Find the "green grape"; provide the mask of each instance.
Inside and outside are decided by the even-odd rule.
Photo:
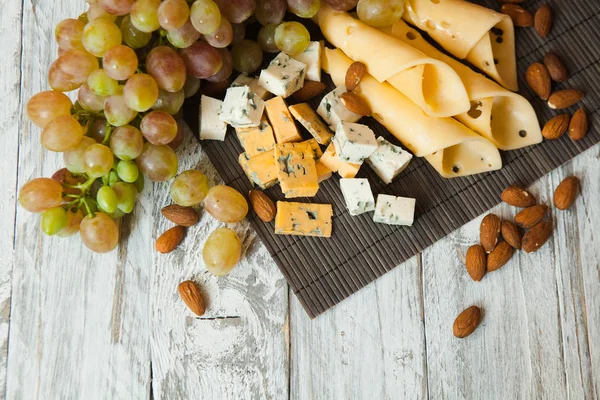
[[[117,81],[109,77],[104,69],[98,69],[90,74],[88,77],[87,85],[96,95],[105,97],[111,95],[116,94],[119,90],[119,85]]]
[[[118,26],[113,22],[105,18],[100,18],[89,22],[85,27],[82,38],[82,42],[85,49],[90,53],[97,57],[102,57],[106,51],[113,47],[121,44],[122,40],[122,33]]]
[[[127,124],[133,120],[137,115],[137,111],[133,110],[127,106],[124,95],[113,95],[106,98],[104,105],[104,110],[105,116],[107,120],[111,125],[119,127]]]
[[[158,145],[167,144],[173,140],[177,133],[177,124],[173,116],[168,113],[161,111],[152,111],[143,117],[140,124],[140,130],[146,140],[153,144]]]
[[[277,27],[274,36],[277,47],[282,51],[291,56],[299,55],[307,48],[310,43],[310,35],[307,29],[299,22],[291,21],[293,22],[284,22]]]
[[[158,46],[151,50],[146,59],[145,65],[147,73],[154,78],[159,88],[171,92],[176,92],[182,89],[185,83],[186,77],[186,66],[181,56],[174,50],[167,46]]]
[[[83,243],[91,250],[98,253],[106,253],[111,251],[117,246],[119,238],[119,231],[117,225],[107,214],[101,212],[97,212],[93,215],[87,215],[82,221],[80,227],[80,236]]]
[[[280,52],[275,42],[275,31],[278,25],[274,24],[269,24],[262,27],[259,31],[258,35],[257,40],[263,51],[270,53],[275,53]]]
[[[34,95],[29,101],[27,105],[27,116],[34,124],[41,128],[43,128],[49,123],[58,117],[71,115],[72,101],[63,93],[56,91],[46,91]]]
[[[289,11],[302,18],[312,18],[318,11],[320,7],[320,0],[287,0],[288,8]]]
[[[83,32],[85,24],[79,20],[73,19],[65,19],[57,24],[54,32],[55,38],[59,48],[63,50],[67,50],[78,49],[83,50],[82,39]]]
[[[183,91],[184,91],[185,98],[188,98],[193,96],[199,91],[201,84],[201,80],[191,75],[187,75],[186,81],[184,85]]]
[[[143,190],[145,185],[145,181],[144,176],[145,175],[139,174],[138,178],[134,183],[138,192],[139,193],[141,193]]]
[[[189,19],[181,28],[174,30],[167,31],[167,39],[174,47],[183,49],[188,47],[195,43],[201,37],[201,33],[196,30]]]
[[[137,0],[131,8],[130,14],[131,22],[139,31],[150,33],[159,29],[160,25],[158,15],[158,10],[162,0]]]
[[[116,211],[118,202],[117,194],[115,192],[110,186],[102,186],[98,191],[96,195],[96,199],[98,207],[100,210],[109,214],[110,214]]]
[[[126,15],[123,19],[120,25],[123,41],[126,45],[134,49],[138,49],[144,47],[149,43],[152,38],[152,33],[143,32],[137,29],[131,22],[129,15]]]
[[[37,178],[28,182],[20,188],[18,200],[20,205],[28,211],[34,213],[39,213],[62,204],[63,200],[63,189],[61,183],[49,178]]]
[[[122,181],[130,183],[134,183],[138,179],[139,175],[139,170],[136,164],[132,161],[127,161],[121,160],[117,165],[117,173],[119,177]]]
[[[232,223],[241,221],[248,214],[248,204],[243,195],[236,190],[228,186],[223,185],[219,185],[210,189],[204,201],[206,211],[216,219],[222,222]]]
[[[129,13],[135,0],[98,0],[97,3],[103,7],[107,12],[114,15],[123,16]]]
[[[142,152],[144,143],[142,133],[135,127],[128,125],[123,125],[125,126],[118,127],[114,130],[110,138],[110,147],[114,155],[121,160],[129,161],[138,157]]]
[[[85,133],[84,129],[74,117],[70,115],[66,115],[57,118],[45,126],[42,132],[40,140],[41,144],[48,150],[58,152],[64,152],[76,146],[82,139]]]
[[[164,90],[160,89],[158,98],[152,109],[159,111],[167,112],[172,115],[177,114],[183,105],[185,98],[184,88],[176,92],[168,92]]]
[[[174,203],[183,206],[194,206],[202,202],[208,193],[209,189],[207,177],[200,171],[196,170],[188,170],[177,176],[171,184],[170,191],[171,197]]]
[[[90,146],[97,143],[94,139],[86,136],[84,136],[78,145],[73,148],[68,150],[63,153],[63,160],[67,169],[71,172],[80,174],[85,172],[85,164],[83,158],[86,149]]]
[[[190,10],[186,0],[165,0],[160,4],[158,11],[158,17],[161,27],[166,30],[173,30],[178,29],[184,25],[189,18]]]
[[[190,19],[195,29],[202,34],[208,35],[213,33],[219,28],[221,21],[221,13],[216,3],[212,0],[196,0],[192,5],[190,11]]]
[[[62,230],[66,226],[67,222],[67,213],[64,208],[59,206],[60,207],[55,207],[45,211],[41,215],[41,224],[42,230],[46,235],[51,236],[56,234]]]
[[[380,28],[392,25],[400,20],[404,11],[405,4],[404,0],[358,0],[357,13],[360,20],[374,27]]]
[[[245,39],[233,47],[231,53],[233,60],[233,67],[238,71],[242,73],[251,73],[259,69],[262,63],[263,53],[261,47],[254,41]]]
[[[235,266],[238,262],[241,256],[241,242],[237,234],[232,230],[228,228],[218,228],[210,234],[205,243],[203,250],[203,260],[208,271],[217,276],[223,276],[229,273]]]
[[[134,50],[125,45],[119,45],[110,49],[104,54],[102,66],[108,76],[113,79],[119,81],[126,80],[135,74],[138,67],[138,58]]]
[[[107,146],[96,143],[87,148],[84,153],[84,163],[85,173],[92,177],[98,178],[107,173],[111,170],[114,160],[112,152]]]
[[[101,112],[104,108],[105,97],[97,95],[88,85],[89,84],[85,83],[79,88],[78,93],[78,103],[84,110],[94,112]]]
[[[123,90],[123,95],[125,99],[125,102],[130,109],[140,112],[148,111],[155,103],[158,98],[158,86],[154,78],[147,74],[136,74],[127,81]]]
[[[67,214],[67,220],[65,225],[62,230],[59,231],[56,235],[60,237],[68,237],[78,233],[81,222],[84,217],[83,211],[79,209],[80,210],[68,210],[66,214]]]
[[[137,190],[134,184],[125,182],[117,182],[112,187],[117,196],[118,200],[117,208],[126,214],[131,213],[134,207],[137,194]]]
[[[105,185],[111,186],[120,181],[120,180],[116,171],[112,170],[111,169],[108,173],[102,176],[102,183]]]
[[[140,156],[136,158],[136,163],[141,173],[143,174],[153,181],[168,181],[176,175],[178,168],[178,159],[173,149],[166,145],[154,145],[150,143],[145,143],[143,152]]]
[[[109,13],[102,7],[98,3],[93,3],[89,5],[86,15],[88,21],[93,21],[99,19],[106,19],[110,21],[116,21],[117,16]]]

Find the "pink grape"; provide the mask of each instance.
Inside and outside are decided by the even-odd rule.
[[[123,94],[126,103],[129,108],[136,111],[141,112],[149,110],[155,103],[158,97],[158,86],[154,78],[147,74],[136,74],[128,80],[123,90]]]
[[[20,205],[28,211],[34,213],[39,213],[54,207],[61,205],[63,201],[62,197],[63,189],[61,183],[49,178],[37,178],[28,182],[20,188],[18,200]]]
[[[106,51],[113,47],[121,44],[122,40],[122,33],[118,26],[113,22],[104,18],[98,18],[98,19],[88,22],[84,29],[82,40],[84,48],[90,53],[97,57],[102,57]]]
[[[178,129],[176,137],[167,145],[174,150],[176,150],[180,147],[183,142],[185,138],[185,130],[183,121],[177,119],[177,123]]]
[[[53,120],[60,116],[70,115],[72,106],[71,100],[63,93],[56,91],[46,91],[34,95],[29,101],[27,105],[27,114],[29,119],[36,125],[41,128],[43,128]]]
[[[123,17],[120,27],[122,33],[123,41],[126,45],[134,49],[138,49],[144,47],[149,43],[152,38],[152,33],[143,32],[137,29],[131,22],[129,15]]]
[[[94,140],[98,143],[102,143],[105,138],[107,130],[107,125],[109,125],[106,119],[95,119],[88,127],[88,131],[86,135]]]
[[[173,140],[177,133],[177,124],[172,115],[162,111],[153,111],[144,116],[140,124],[140,129],[145,139],[151,143],[157,145],[167,144]]]
[[[73,199],[67,196],[70,195],[81,195],[81,189],[73,187],[67,187],[64,185],[74,186],[85,183],[86,179],[85,176],[81,175],[76,176],[66,168],[62,168],[54,173],[51,178],[55,180],[63,185],[63,202],[69,202]]]
[[[201,33],[196,30],[189,19],[181,28],[174,30],[167,31],[167,40],[175,47],[183,49],[188,47],[195,43],[201,36]]]
[[[101,212],[97,212],[92,215],[87,215],[82,221],[80,225],[80,236],[83,243],[91,250],[97,253],[106,253],[115,249],[118,244],[119,236],[119,232],[117,224],[106,214]]]
[[[150,143],[145,143],[143,153],[136,159],[136,163],[141,173],[153,181],[168,181],[176,175],[178,168],[178,161],[175,152],[168,145],[154,145]]]
[[[358,0],[323,0],[324,2],[330,6],[335,10],[342,11],[347,11],[357,6]]]
[[[84,212],[80,209],[78,210],[67,210],[67,218],[65,226],[57,234],[57,236],[62,237],[68,237],[73,235],[79,232],[80,224],[84,217]]]
[[[222,222],[232,223],[241,221],[248,214],[248,203],[242,194],[233,188],[225,185],[219,185],[211,188],[204,200],[206,211],[216,219]]]
[[[123,16],[130,13],[133,4],[134,4],[135,0],[98,0],[97,2],[104,10],[113,15]]]
[[[113,95],[106,98],[104,105],[104,110],[106,119],[111,125],[118,126],[122,126],[127,124],[133,120],[137,115],[137,111],[133,110],[126,105],[125,97],[122,95]]]
[[[84,163],[85,173],[92,177],[100,177],[110,171],[113,165],[114,159],[111,150],[106,146],[98,143],[90,145],[85,151],[83,159]]]
[[[85,150],[92,145],[96,144],[96,140],[90,137],[84,136],[78,145],[68,150],[63,153],[63,161],[66,167],[71,173],[75,173],[80,174],[85,173],[85,165],[84,158]]]
[[[232,23],[240,23],[244,21],[250,17],[253,13],[255,8],[255,0],[216,0],[216,1],[223,16],[228,19]]]
[[[116,128],[113,132],[110,138],[110,147],[114,155],[119,159],[127,161],[135,159],[142,153],[144,144],[142,133],[136,128],[130,125],[126,125]]]
[[[162,0],[137,0],[131,8],[130,15],[132,24],[140,31],[149,33],[158,30],[160,27],[158,16],[158,10]]]
[[[183,89],[177,92],[168,92],[164,90],[160,89],[158,98],[152,109],[159,111],[163,111],[167,112],[172,115],[177,114],[183,105],[185,98],[185,94]]]
[[[75,118],[69,115],[56,118],[53,121],[46,125],[41,134],[40,143],[48,150],[58,152],[63,152],[72,148],[78,144],[82,139],[85,132],[84,129]]]
[[[201,79],[209,77],[217,73],[221,68],[223,64],[222,56],[218,50],[206,43],[198,41],[189,47],[181,50],[180,53],[185,63],[187,69],[187,73]]]
[[[188,20],[190,12],[189,6],[185,0],[164,0],[158,8],[158,15],[159,23],[163,29],[168,30],[180,29]]]
[[[186,77],[186,66],[181,56],[176,51],[169,47],[165,46],[158,46],[151,50],[146,59],[146,69],[148,74],[154,78],[159,88],[171,92],[176,92],[182,89],[185,83]]]
[[[109,77],[104,69],[98,69],[90,74],[88,77],[87,84],[90,89],[96,94],[104,97],[115,94],[119,93],[119,85],[117,81]]]
[[[221,22],[221,13],[216,3],[212,0],[195,0],[190,9],[190,19],[195,29],[202,34],[211,34],[217,30]]]
[[[88,8],[86,15],[88,21],[92,21],[97,19],[102,18],[106,19],[110,21],[115,21],[117,17],[116,15],[113,15],[107,12],[103,7],[96,3],[91,3]]]
[[[224,48],[230,45],[233,39],[233,32],[231,23],[226,19],[222,17],[220,25],[216,31],[211,34],[204,35],[204,39],[212,46],[218,48]]]
[[[104,108],[105,97],[98,95],[91,90],[87,83],[85,83],[79,88],[78,93],[78,101],[82,108],[88,111],[95,112],[101,112]]]
[[[233,71],[233,59],[231,53],[228,49],[224,48],[219,50],[223,60],[223,65],[220,71],[216,73],[216,74],[212,76],[207,78],[208,81],[213,82],[222,82],[229,78]]]
[[[126,80],[135,74],[138,67],[138,58],[134,50],[128,46],[122,45],[118,45],[108,50],[103,57],[103,68],[109,77],[118,81]]]
[[[76,19],[65,19],[57,24],[54,32],[56,41],[60,49],[65,50],[79,49],[83,50],[82,38],[85,25],[84,23]]]
[[[286,0],[256,0],[256,6],[255,15],[258,21],[263,25],[274,24],[278,24],[282,22],[286,12],[287,6]]]
[[[54,90],[65,91],[70,91],[78,88],[87,81],[87,78],[91,72],[98,69],[99,65],[97,58],[91,54],[83,50],[74,49],[65,52],[51,65],[48,76],[50,85]]]

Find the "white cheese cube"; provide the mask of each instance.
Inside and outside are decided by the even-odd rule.
[[[201,96],[200,115],[200,140],[218,140],[223,141],[225,138],[227,126],[224,122],[219,119],[219,113],[222,105],[222,101],[203,95]]]
[[[313,81],[321,81],[321,43],[317,41],[312,41],[306,49],[306,50],[298,55],[293,57],[296,60],[301,62],[305,64],[307,68],[306,71],[306,79]]]
[[[368,126],[355,123],[345,122],[340,122],[337,127],[335,136],[332,141],[339,158],[343,161],[353,163],[361,163],[369,157],[378,147],[378,143],[373,132]]]
[[[346,92],[345,87],[338,87],[326,95],[325,95],[321,101],[317,110],[317,113],[325,120],[332,130],[335,130],[339,122],[343,121],[350,122],[357,122],[362,116],[347,109],[341,101],[341,95]]]
[[[393,225],[403,225],[412,226],[414,219],[414,213],[416,200],[412,198],[407,198],[391,196],[392,195],[378,194],[373,221],[379,223],[383,223]]]
[[[227,90],[225,98],[221,107],[221,111],[219,115],[220,120],[234,127],[247,127],[260,125],[265,105],[264,101],[247,86],[241,86],[237,87],[231,87]]]
[[[375,202],[368,179],[362,178],[342,178],[340,181],[340,185],[343,196],[350,214],[354,216],[367,212],[375,210]]]
[[[294,59],[282,52],[274,58],[266,69],[261,72],[259,79],[259,85],[277,96],[288,97],[303,86],[306,73],[306,65]]]
[[[407,151],[398,146],[392,144],[382,137],[378,137],[377,140],[379,146],[376,151],[371,154],[366,160],[367,163],[385,183],[390,184],[394,178],[406,168],[412,159],[412,155]]]
[[[248,77],[248,76],[244,74],[240,74],[232,83],[229,87],[247,86],[262,99],[265,100],[271,97],[271,94],[265,89],[259,85],[257,78]]]

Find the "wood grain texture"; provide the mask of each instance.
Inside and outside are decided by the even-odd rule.
[[[289,342],[287,284],[268,253],[246,221],[226,225],[236,231],[242,241],[243,251],[242,261],[226,277],[215,277],[205,269],[202,257],[202,249],[207,236],[215,229],[224,225],[200,209],[201,219],[197,225],[188,229],[186,236],[179,248],[167,255],[153,253],[151,296],[153,393],[155,399],[191,398],[206,399],[283,399],[288,397],[288,376]],[[211,186],[222,182],[197,141],[188,130],[184,146],[178,152],[180,163],[179,171],[196,168],[206,173]],[[193,315],[179,298],[176,285],[187,279],[195,281],[203,292],[207,307],[205,315],[199,318]],[[171,203],[166,184],[156,184],[155,189],[154,238],[173,225],[160,214],[160,208]]]

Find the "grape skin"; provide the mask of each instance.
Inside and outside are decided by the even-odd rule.
[[[192,5],[190,11],[190,19],[195,29],[202,34],[208,35],[216,31],[220,25],[222,16],[218,6],[213,0],[196,0]]]
[[[67,220],[67,214],[64,208],[59,206],[50,209],[43,212],[41,216],[41,224],[42,230],[46,235],[51,236],[56,234],[60,231],[66,226]]]
[[[284,22],[277,27],[275,31],[275,43],[280,50],[291,56],[297,55],[303,52],[307,48],[310,43],[310,35],[307,29],[300,23],[294,21],[290,22]]]
[[[187,73],[198,78],[204,79],[216,74],[222,68],[223,60],[219,51],[205,42],[199,41],[188,47],[179,51],[183,59],[187,69]]]
[[[228,49],[224,48],[219,50],[222,57],[223,63],[222,67],[219,72],[214,75],[210,77],[206,78],[209,82],[222,82],[228,79],[231,75],[233,71],[233,59],[231,53]]]
[[[75,211],[71,210],[67,210],[67,220],[65,225],[62,230],[59,231],[56,235],[60,237],[68,237],[73,235],[79,232],[79,228],[84,215],[83,211],[80,209]]]
[[[160,25],[158,17],[158,10],[162,0],[137,0],[131,8],[130,15],[131,23],[139,30],[143,32],[150,33],[159,29]]]
[[[122,16],[129,14],[133,5],[136,0],[98,0],[97,2],[104,10],[113,15]]]
[[[99,209],[109,214],[116,212],[118,200],[117,195],[113,189],[109,186],[104,185],[98,191],[96,195],[96,199]]]
[[[58,117],[70,115],[72,104],[71,100],[63,93],[55,91],[46,91],[35,94],[30,100],[27,105],[27,114],[29,119],[38,127],[43,128],[49,123]]]
[[[82,38],[85,25],[83,22],[75,19],[65,19],[57,24],[54,33],[56,42],[61,50],[67,50],[78,49],[83,50]]]
[[[94,178],[98,178],[109,172],[111,170],[114,160],[111,150],[107,146],[97,143],[88,147],[84,152],[84,158],[83,156],[85,173]]]
[[[256,4],[255,15],[258,21],[263,25],[276,24],[276,25],[282,22],[286,12],[287,6],[286,0],[256,0]]]
[[[98,18],[98,19],[91,21],[85,26],[82,38],[82,42],[85,49],[90,53],[97,57],[102,57],[106,51],[115,46],[121,44],[122,40],[122,33],[118,26],[113,22],[104,18]]]
[[[181,28],[175,30],[171,30],[167,32],[167,38],[170,43],[175,47],[182,49],[186,48],[190,46],[195,43],[201,37],[201,33],[196,30],[189,19]]]
[[[126,80],[135,74],[138,67],[138,58],[134,50],[127,46],[123,45],[118,45],[108,50],[103,57],[103,68],[108,76],[113,79],[119,81]]]
[[[158,14],[159,23],[164,30],[171,30],[178,29],[184,25],[189,18],[190,10],[186,0],[165,0],[159,5]]]
[[[152,33],[143,32],[137,29],[131,22],[129,15],[123,17],[120,27],[122,33],[123,43],[130,47],[134,49],[138,49],[143,47],[147,45],[150,41],[152,37]]]
[[[106,253],[111,251],[117,246],[119,238],[119,232],[116,224],[107,214],[100,212],[96,212],[95,214],[86,216],[82,221],[80,227],[80,236],[83,243],[91,250],[98,253]]]
[[[215,0],[223,16],[228,19],[232,23],[241,23],[248,19],[253,13],[256,5],[254,0]]]
[[[146,65],[147,73],[154,78],[159,88],[171,92],[176,92],[182,89],[185,83],[186,77],[186,66],[182,58],[176,51],[169,47],[165,46],[158,46],[151,50],[146,59]]]
[[[83,158],[86,149],[90,146],[97,143],[94,139],[86,136],[85,135],[77,146],[64,152],[63,155],[63,160],[67,169],[71,172],[80,174],[85,172],[85,164]]]
[[[117,81],[109,77],[104,69],[98,69],[90,74],[87,81],[87,85],[96,95],[104,97],[115,94],[119,91],[119,85]]]
[[[340,11],[347,11],[352,9],[353,8],[357,6],[358,0],[322,0],[328,5],[335,10]]]
[[[248,214],[248,204],[243,195],[236,190],[228,186],[223,185],[219,185],[210,189],[204,201],[206,211],[216,219],[222,222],[232,223],[241,221]]]
[[[203,259],[207,270],[216,276],[223,276],[229,273],[235,266],[238,262],[241,256],[241,242],[237,234],[232,230],[228,228],[218,228],[210,234],[205,243],[203,250]]]
[[[79,88],[78,93],[78,101],[80,106],[84,109],[88,111],[95,112],[101,112],[104,108],[105,98],[104,96],[100,96],[93,92],[86,83]]]
[[[275,31],[278,25],[273,24],[269,24],[262,27],[259,31],[257,40],[263,51],[270,53],[276,53],[280,51],[277,46],[274,39]]]
[[[36,178],[24,184],[19,192],[18,200],[20,205],[28,211],[34,213],[39,213],[62,204],[62,191],[63,193],[62,185],[58,182],[49,178]]]
[[[112,188],[116,194],[118,200],[117,205],[118,210],[122,211],[122,212],[127,214],[132,212],[135,202],[137,195],[137,191],[136,187],[132,183],[122,182],[116,182],[112,187]]]
[[[140,124],[140,129],[145,139],[151,143],[157,145],[167,144],[173,140],[177,133],[177,124],[173,116],[168,113],[161,111],[153,111],[144,116]]]
[[[126,161],[135,159],[142,153],[144,144],[143,137],[140,131],[136,128],[130,125],[127,125],[116,128],[113,132],[110,138],[110,147],[114,155],[120,159]]]
[[[177,176],[171,184],[170,189],[170,194],[174,203],[183,206],[194,206],[200,204],[207,195],[209,189],[207,177],[200,171],[196,170],[188,170]]]
[[[204,39],[212,46],[216,48],[224,48],[230,45],[233,39],[233,31],[231,23],[226,19],[222,17],[221,23],[217,30],[211,34],[204,35]]]
[[[85,132],[83,127],[70,115],[55,118],[53,121],[46,125],[42,132],[40,140],[41,144],[48,150],[58,152],[63,152],[76,146],[82,139]]]
[[[144,112],[150,109],[155,104],[158,97],[158,86],[154,78],[147,74],[136,74],[127,81],[123,90],[123,96],[128,107],[133,110],[139,112]]]
[[[124,95],[113,95],[105,98],[104,108],[105,116],[107,120],[111,125],[116,126],[122,126],[127,124],[133,120],[137,115],[137,111],[133,110],[127,106]]]
[[[175,152],[168,145],[154,145],[150,143],[145,143],[143,152],[140,156],[136,158],[136,163],[141,173],[153,181],[168,181],[176,175],[178,167],[178,161]]]
[[[174,115],[178,113],[183,105],[185,98],[184,88],[176,92],[168,92],[164,90],[160,89],[158,98],[152,109],[159,111],[163,111],[167,112],[172,115]]]
[[[287,0],[288,8],[289,11],[302,18],[310,18],[314,16],[318,11],[320,7],[320,0]]]
[[[232,47],[233,67],[239,72],[248,74],[253,72],[260,68],[261,64],[262,64],[263,54],[261,47],[256,42],[246,39]]]
[[[392,25],[400,20],[404,11],[404,0],[358,0],[357,13],[360,20],[374,27],[380,28]]]

